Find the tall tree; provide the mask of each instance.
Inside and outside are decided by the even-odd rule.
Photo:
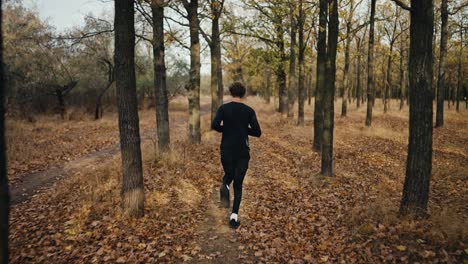
[[[354,0],[348,0],[349,7],[348,14],[346,18],[346,24],[345,47],[345,60],[343,74],[343,80],[342,84],[343,90],[343,94],[342,107],[341,116],[345,117],[347,114],[347,102],[349,94],[350,86],[349,76],[350,60],[350,48],[351,42],[357,30],[358,30],[362,27],[360,26],[357,28],[353,29],[352,26],[354,14],[356,8],[363,0],[357,2],[356,4]]]
[[[458,57],[457,70],[457,86],[455,94],[456,98],[456,111],[459,112],[459,104],[461,93],[462,93],[463,77],[463,49],[464,44],[463,43],[464,33],[463,20],[464,22],[463,18],[461,21],[459,33],[460,35],[460,44]]]
[[[328,4],[327,0],[319,0],[319,26],[317,40],[317,54],[316,87],[315,101],[314,112],[314,133],[313,148],[317,151],[321,151],[323,134],[323,121],[324,117],[323,110],[323,95],[326,83],[326,69],[327,47],[327,24],[328,8]]]
[[[406,54],[407,53],[406,48],[406,44],[407,38],[403,32],[400,36],[400,57],[399,66],[400,92],[400,106],[399,108],[401,111],[404,105],[404,99],[406,95],[407,86],[406,83],[407,83],[406,78],[405,69],[408,65],[404,62],[407,61]],[[403,31],[403,25],[404,24],[400,23],[400,27]]]
[[[349,52],[350,48],[351,38],[350,34],[351,28],[352,19],[354,10],[353,5],[354,7],[354,1],[350,0],[349,3],[350,6],[346,22],[346,27],[345,50],[345,61],[343,75],[343,80],[342,85],[343,89],[342,108],[341,115],[342,117],[346,117],[347,113],[347,99],[349,88],[348,82],[348,77],[350,61],[350,56]]]
[[[200,70],[201,66],[200,57],[199,25],[198,10],[198,0],[181,0],[187,12],[187,17],[189,22],[190,34],[190,79],[187,86],[189,106],[189,141],[196,144],[201,142],[200,121]]]
[[[303,0],[299,0],[299,4],[298,29],[298,47],[299,51],[298,58],[299,69],[298,92],[298,125],[304,125],[304,104],[306,95],[305,84],[305,67],[304,63],[305,55],[305,49],[306,47],[304,37],[305,12],[304,11]]]
[[[434,26],[434,19],[433,0],[411,0],[411,7],[409,7],[399,0],[392,0],[403,8],[410,11],[411,20],[410,29],[409,79],[411,88],[409,92],[410,106],[408,155],[407,159],[406,174],[402,198],[400,206],[400,213],[405,214],[426,215],[427,207],[432,166],[432,152],[433,96],[432,84],[433,76],[433,61],[432,42]]]
[[[135,37],[134,14],[134,2],[131,0],[115,0],[115,18],[114,22],[115,34],[115,70],[118,74],[115,77],[116,83],[120,138],[120,142],[123,178],[122,183],[122,206],[125,212],[131,216],[136,217],[144,216],[144,199],[143,178],[141,154],[139,125],[138,106],[136,91],[135,62]]]
[[[295,1],[290,1],[290,24],[291,22],[290,29],[290,55],[289,72],[288,95],[288,105],[287,116],[291,118],[294,116],[294,105],[296,93],[297,86],[296,63],[296,52],[297,32],[296,9],[297,7]]]
[[[440,49],[439,66],[438,70],[437,91],[437,101],[436,118],[436,122],[435,127],[442,127],[444,123],[444,108],[445,86],[445,78],[446,80],[445,72],[446,62],[448,35],[448,0],[441,0],[441,28]]]
[[[372,110],[374,102],[374,81],[375,83],[374,76],[374,34],[375,14],[376,0],[371,0],[370,28],[369,34],[368,49],[368,66],[367,89],[367,105],[366,120],[365,122],[366,126],[371,126],[372,120]]]
[[[223,85],[222,62],[221,46],[221,42],[220,19],[223,11],[225,0],[209,0],[210,9],[211,27],[211,36],[205,33],[202,27],[200,30],[210,49],[211,61],[211,77],[210,81],[211,93],[211,119],[213,119],[216,114],[216,112],[223,102],[223,94],[224,90]]]
[[[166,82],[165,44],[164,43],[164,8],[166,4],[163,0],[152,0],[151,5],[153,24],[153,53],[154,75],[155,102],[156,108],[157,135],[158,141],[158,147],[160,152],[165,152],[169,150],[170,140],[170,132],[168,108],[168,98]]]
[[[363,94],[362,95],[363,90],[362,85],[362,75],[361,77],[362,69],[362,55],[363,53],[362,48],[365,36],[365,32],[361,38],[361,36],[357,36],[357,41],[356,39],[357,47],[356,45],[357,53],[356,74],[356,104],[358,109],[361,106]],[[367,28],[366,26],[366,30],[367,32]]]
[[[4,97],[6,89],[3,68],[3,30],[2,19],[0,19],[0,63],[0,87],[0,263],[8,263],[9,257],[8,245],[9,227],[9,208],[10,200],[7,173],[7,168],[5,132],[5,120]],[[3,18],[3,11],[2,0],[0,0],[0,18]]]
[[[397,8],[395,11],[394,20],[390,30],[385,24],[384,30],[388,38],[389,44],[390,45],[389,50],[389,54],[387,60],[387,67],[385,87],[384,96],[383,94],[384,100],[384,113],[386,113],[390,107],[389,102],[391,99],[391,91],[393,86],[392,83],[392,65],[393,51],[395,42],[398,38],[401,33],[397,33],[397,28],[398,22],[400,15],[400,10]]]
[[[284,31],[282,23],[283,19],[278,15],[276,15],[276,19],[279,22],[275,25],[276,37],[276,46],[279,51],[279,55],[280,59],[277,66],[276,72],[278,89],[279,103],[279,111],[283,114],[287,113],[288,109],[288,96],[286,82],[287,77],[285,70],[285,66],[287,59],[285,48]]]
[[[330,5],[329,9],[330,11],[328,27],[328,42],[327,47],[326,70],[326,75],[327,83],[323,95],[323,112],[324,112],[322,148],[321,174],[327,176],[332,176],[333,170],[333,145],[334,123],[334,106],[336,70],[336,58],[339,28],[338,7],[338,0],[330,0]]]

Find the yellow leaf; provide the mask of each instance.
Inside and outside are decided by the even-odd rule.
[[[402,245],[400,245],[396,247],[398,249],[396,250],[402,251],[406,251],[406,246]]]

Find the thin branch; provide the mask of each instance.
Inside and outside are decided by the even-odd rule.
[[[467,7],[468,5],[468,1],[465,2],[461,4],[460,5],[460,6],[452,8],[454,9],[450,11],[448,11],[449,16],[450,15],[454,15],[460,11],[461,10]]]
[[[410,8],[412,7],[410,7],[406,4],[400,0],[392,0],[395,4],[399,6],[403,9],[409,11],[413,10]]]

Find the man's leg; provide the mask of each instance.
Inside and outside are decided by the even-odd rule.
[[[235,168],[234,166],[232,157],[225,155],[221,155],[221,161],[223,168],[224,171],[223,182],[220,189],[220,196],[221,206],[226,208],[230,208],[230,203],[229,186],[233,180],[234,176]]]
[[[242,195],[243,181],[247,171],[249,163],[249,159],[247,158],[241,158],[236,161],[235,164],[234,183],[234,201],[232,213],[237,215],[238,213],[242,197]]]

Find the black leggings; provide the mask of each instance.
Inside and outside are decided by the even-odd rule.
[[[239,209],[242,197],[242,191],[243,181],[247,171],[249,163],[249,157],[235,158],[229,155],[222,155],[221,160],[225,174],[223,178],[223,184],[227,185],[229,186],[233,181],[234,191],[234,201],[233,206],[232,213],[238,214]]]

